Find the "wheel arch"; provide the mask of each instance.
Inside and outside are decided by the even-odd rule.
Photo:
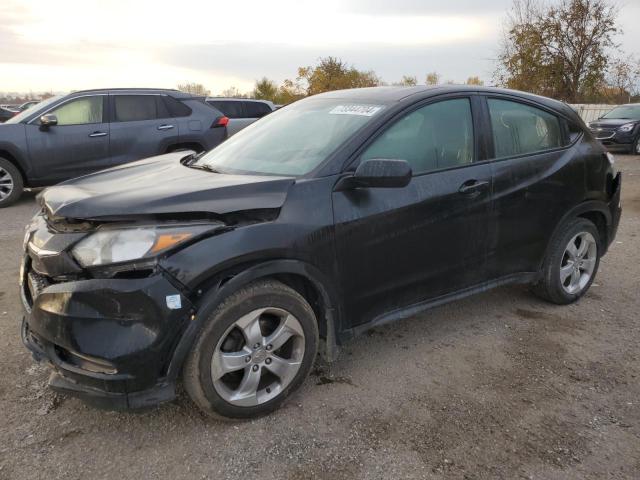
[[[581,203],[571,209],[566,213],[561,218],[557,223],[548,241],[544,256],[540,261],[539,270],[541,269],[543,264],[549,253],[549,249],[553,239],[558,233],[561,227],[571,218],[584,218],[594,223],[600,235],[601,244],[604,250],[602,254],[606,253],[608,245],[608,233],[612,222],[611,213],[606,203],[594,200]]]
[[[197,152],[205,151],[205,149],[200,143],[196,142],[178,142],[174,143],[169,143],[164,150],[165,153],[169,153],[177,151],[184,149],[185,150],[193,150]]]
[[[26,174],[26,165],[24,165],[19,155],[17,155],[5,146],[0,143],[0,158],[4,158],[15,166],[21,174],[24,186],[28,186],[28,178]]]
[[[238,289],[254,281],[268,278],[278,280],[300,293],[309,303],[316,315],[321,341],[319,353],[330,362],[337,357],[338,334],[340,326],[339,305],[338,298],[327,277],[317,268],[305,262],[297,260],[285,259],[281,260],[272,260],[219,273],[214,278],[203,284],[201,300],[197,304],[197,311],[177,344],[168,367],[167,376],[170,380],[177,380],[185,360],[205,322],[209,315],[222,300]]]

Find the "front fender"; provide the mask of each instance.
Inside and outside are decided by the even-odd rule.
[[[336,359],[337,351],[338,335],[340,331],[340,305],[337,294],[328,278],[317,268],[307,263],[297,260],[285,259],[267,261],[249,267],[236,274],[222,285],[213,287],[204,294],[197,308],[197,312],[192,318],[176,347],[170,363],[167,376],[174,381],[179,375],[185,360],[197,337],[211,313],[225,298],[245,285],[257,280],[284,274],[298,275],[311,282],[320,294],[324,304],[325,319],[318,319],[326,324],[326,346],[325,357],[330,361]]]

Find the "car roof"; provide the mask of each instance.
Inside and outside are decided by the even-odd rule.
[[[438,85],[436,86],[413,86],[409,87],[391,86],[339,90],[322,93],[313,97],[318,98],[342,99],[355,101],[378,102],[386,104],[405,101],[415,101],[437,95],[450,93],[471,92],[513,96],[532,101],[557,111],[567,116],[573,117],[577,115],[571,107],[563,102],[546,97],[520,91],[502,88],[471,85]]]
[[[263,103],[272,104],[274,103],[268,100],[258,99],[248,98],[226,97],[210,96],[206,98],[206,100],[227,101],[239,101],[258,102]]]
[[[175,98],[193,98],[195,95],[174,89],[158,88],[103,88],[101,89],[92,89],[75,91],[69,94],[72,95],[84,95],[94,93],[108,93],[112,92],[119,93],[133,93],[131,94],[139,93],[164,94],[169,95]]]

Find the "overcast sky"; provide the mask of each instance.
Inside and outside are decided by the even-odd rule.
[[[187,81],[202,83],[214,93],[233,85],[244,91],[251,90],[256,79],[266,76],[279,82],[296,76],[297,66],[312,65],[321,56],[338,56],[360,69],[373,70],[386,82],[398,81],[403,75],[416,75],[421,83],[428,72],[436,70],[447,80],[463,81],[476,74],[490,84],[503,18],[512,0],[232,0],[228,1],[190,0],[165,2],[158,0],[0,0],[0,91],[65,91],[84,88],[130,86],[174,87],[179,83]],[[640,55],[640,0],[620,1],[620,23],[625,33],[618,38],[624,51]]]

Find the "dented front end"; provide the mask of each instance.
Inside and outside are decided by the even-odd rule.
[[[44,214],[38,214],[27,228],[20,279],[20,292],[26,312],[22,328],[23,341],[37,359],[48,361],[54,368],[50,382],[52,388],[74,394],[98,405],[113,408],[139,407],[174,398],[174,387],[165,378],[172,350],[194,311],[191,293],[160,265],[158,258],[93,268],[83,268],[70,252],[75,244],[95,231],[96,225],[88,223],[81,227],[62,230],[49,221]]]

